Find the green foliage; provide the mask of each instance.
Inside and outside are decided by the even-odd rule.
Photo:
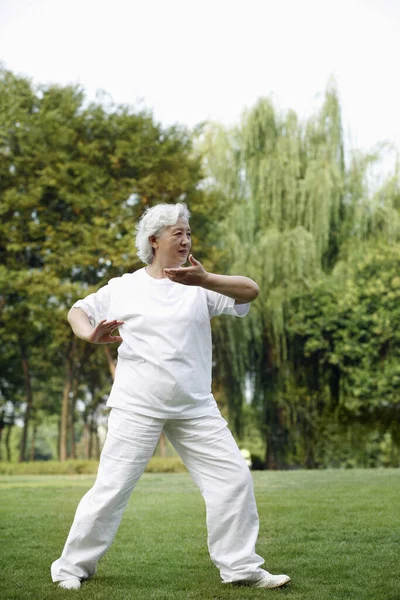
[[[161,202],[194,201],[201,198],[202,192],[197,188],[201,176],[199,159],[192,151],[190,134],[185,128],[177,126],[163,129],[147,111],[138,112],[123,106],[104,107],[99,104],[87,105],[82,89],[72,86],[33,86],[31,82],[2,69],[0,73],[0,280],[0,330],[3,346],[0,383],[0,405],[12,403],[16,416],[23,415],[25,424],[21,442],[21,460],[27,459],[30,424],[46,413],[62,413],[60,449],[64,452],[75,404],[79,399],[85,404],[87,420],[94,429],[97,408],[104,400],[105,388],[110,385],[109,365],[101,348],[91,352],[82,344],[73,340],[66,318],[67,311],[75,300],[97,289],[111,278],[140,267],[134,244],[134,228],[145,207]],[[69,443],[71,453],[73,436],[70,430]]]
[[[39,461],[15,463],[4,462],[0,463],[0,475],[66,475],[89,474],[96,474],[98,469],[98,461],[93,460],[89,461],[83,460],[70,460],[61,462],[53,460],[47,461]]]
[[[400,370],[398,366],[398,303],[400,282],[396,269],[400,231],[400,166],[378,185],[371,186],[372,174],[379,164],[379,152],[345,154],[338,95],[334,87],[329,85],[320,111],[303,124],[292,110],[282,115],[269,99],[260,99],[233,129],[210,123],[196,129],[194,146],[191,133],[182,127],[160,128],[150,113],[125,107],[86,103],[83,90],[75,86],[38,86],[3,69],[0,73],[0,329],[2,344],[0,359],[0,427],[4,420],[1,454],[14,460],[16,438],[20,435],[20,460],[51,455],[79,456],[96,457],[97,425],[112,379],[110,374],[115,348],[107,357],[102,349],[74,340],[65,316],[73,301],[97,289],[112,277],[139,268],[132,232],[145,207],[161,202],[187,201],[192,212],[194,252],[209,271],[248,275],[258,282],[261,292],[246,320],[223,318],[213,321],[216,395],[224,410],[227,406],[238,439],[272,468],[305,465],[310,467],[345,464],[397,464],[400,436],[398,424]],[[60,435],[43,438],[48,415],[61,415]],[[349,428],[362,440],[365,452],[358,453],[354,444],[346,445]],[[375,458],[374,444],[388,443],[391,449]],[[7,427],[7,421],[25,422],[23,430]],[[243,402],[251,387],[252,409]]]
[[[317,448],[320,440],[337,421],[351,411],[369,425],[375,422],[377,432],[389,431],[396,444],[399,436],[396,426],[398,368],[395,331],[398,322],[395,256],[386,276],[380,279],[376,273],[384,268],[380,257],[370,253],[370,268],[358,276],[353,268],[369,248],[379,244],[390,253],[400,239],[400,181],[398,168],[377,187],[370,187],[371,171],[379,163],[379,152],[367,156],[356,151],[345,164],[340,108],[336,90],[329,85],[320,111],[306,123],[300,123],[294,113],[280,114],[269,100],[262,99],[244,115],[240,125],[230,129],[210,125],[203,138],[204,164],[210,191],[220,194],[226,217],[216,227],[217,238],[227,241],[224,250],[218,257],[217,269],[230,274],[240,273],[252,277],[260,286],[260,295],[244,323],[233,320],[222,321],[218,328],[216,355],[223,368],[222,379],[234,421],[240,426],[246,381],[252,381],[253,402],[263,412],[259,423],[266,439],[266,464],[272,468],[300,464],[312,467],[327,463]],[[347,286],[343,286],[341,273],[347,273]]]
[[[48,460],[46,461],[39,461],[16,463],[4,462],[0,462],[0,475],[16,476],[29,475],[78,475],[82,474],[89,475],[96,475],[99,463],[98,460],[70,460],[64,461]],[[146,468],[146,473],[178,473],[187,472],[180,457],[175,456],[173,457],[153,457],[149,462]]]
[[[347,267],[312,289],[308,295],[303,295],[299,298],[288,329],[298,352],[303,353],[306,360],[315,370],[320,368],[327,384],[331,382],[331,396],[348,418],[357,418],[391,434],[398,443],[397,417],[400,405],[400,369],[399,365],[400,351],[400,338],[398,332],[400,325],[400,280],[398,276],[398,267],[400,256],[400,246],[380,246],[366,248],[363,258],[353,263],[347,263]],[[306,369],[302,373],[306,378]]]

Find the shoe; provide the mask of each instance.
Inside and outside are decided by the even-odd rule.
[[[236,585],[245,586],[256,588],[268,588],[270,589],[282,587],[291,581],[290,577],[284,574],[278,575],[273,575],[268,573],[267,575],[260,579],[256,581],[240,581],[236,583]]]
[[[79,578],[73,578],[67,579],[60,582],[58,587],[65,589],[74,589],[76,590],[81,588],[81,582]]]

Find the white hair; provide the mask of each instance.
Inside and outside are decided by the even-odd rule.
[[[136,228],[136,245],[138,257],[146,264],[151,264],[154,257],[153,248],[150,243],[149,238],[153,236],[157,238],[161,235],[166,227],[175,225],[181,216],[189,221],[190,217],[190,213],[185,203],[178,203],[176,204],[159,204],[153,207],[147,209],[141,217]]]

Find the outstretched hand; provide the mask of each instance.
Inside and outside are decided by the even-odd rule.
[[[111,320],[113,321],[102,320],[91,332],[86,341],[97,344],[106,344],[118,342],[123,342],[122,337],[118,335],[114,336],[111,335],[114,330],[124,323],[123,321]]]
[[[189,256],[190,267],[176,268],[167,268],[162,270],[170,280],[184,285],[195,286],[201,286],[207,278],[207,273],[201,263],[194,258],[191,253]]]

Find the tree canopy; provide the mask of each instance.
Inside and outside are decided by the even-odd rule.
[[[281,115],[269,99],[262,99],[243,115],[242,123],[232,128],[209,125],[201,141],[209,190],[220,194],[226,216],[219,224],[218,237],[227,241],[217,267],[229,273],[244,273],[259,282],[261,293],[244,325],[226,319],[219,329],[220,363],[232,366],[225,369],[224,385],[236,423],[240,426],[244,395],[250,384],[254,405],[259,407],[260,425],[266,436],[266,464],[270,467],[288,466],[299,461],[315,467],[315,460],[305,448],[322,433],[321,418],[328,423],[338,422],[337,402],[344,403],[343,384],[347,389],[346,402],[357,393],[364,394],[364,402],[372,406],[380,393],[380,403],[388,403],[387,387],[371,388],[368,395],[365,385],[381,367],[378,355],[364,355],[366,348],[354,341],[352,348],[357,346],[360,362],[351,368],[351,376],[343,377],[343,365],[339,360],[334,366],[320,360],[320,347],[328,348],[332,356],[338,356],[341,351],[325,329],[328,306],[337,312],[339,299],[337,273],[345,271],[356,289],[359,285],[355,265],[368,254],[371,269],[379,270],[381,262],[378,246],[388,252],[396,252],[399,238],[399,169],[389,176],[378,189],[372,189],[369,183],[369,168],[379,160],[379,154],[348,153],[346,161],[339,102],[335,88],[329,85],[320,112],[303,124],[292,111]],[[362,323],[352,319],[342,324],[342,336],[351,338]],[[330,296],[325,307],[318,305],[322,318],[311,310],[321,296],[321,288]],[[293,415],[302,410],[308,426],[303,430]],[[303,436],[303,449],[294,448],[300,430]],[[317,356],[310,365],[309,350],[313,342]],[[361,287],[352,301],[363,303]],[[376,301],[386,290],[387,281],[380,286]],[[390,321],[398,325],[398,316],[391,311]],[[395,364],[397,349],[394,340],[391,346]],[[313,398],[316,406],[303,406]],[[389,370],[390,359],[386,355],[385,364]],[[303,312],[307,302],[309,313]]]
[[[0,431],[6,432],[2,455],[11,458],[10,433],[15,422],[22,419],[19,460],[34,457],[38,444],[37,432],[56,416],[59,458],[96,455],[97,426],[114,370],[115,348],[95,348],[74,338],[66,320],[66,312],[75,300],[99,288],[111,278],[141,267],[134,245],[134,228],[145,207],[164,202],[186,201],[192,213],[194,251],[207,270],[251,276],[260,286],[260,295],[245,320],[222,318],[214,322],[214,392],[223,410],[227,408],[238,440],[257,439],[266,454],[257,460],[268,468],[337,465],[354,459],[355,464],[374,464],[371,451],[360,452],[347,441],[356,437],[367,448],[384,443],[388,464],[397,464],[400,455],[398,338],[400,281],[396,269],[399,257],[400,217],[399,167],[372,187],[370,172],[379,165],[379,152],[346,151],[337,91],[329,85],[320,111],[303,123],[292,110],[282,114],[269,99],[262,98],[243,114],[241,122],[232,128],[209,122],[191,132],[180,126],[162,128],[149,111],[87,102],[83,90],[76,86],[34,86],[29,79],[0,70],[0,331],[2,339],[0,386]]]

